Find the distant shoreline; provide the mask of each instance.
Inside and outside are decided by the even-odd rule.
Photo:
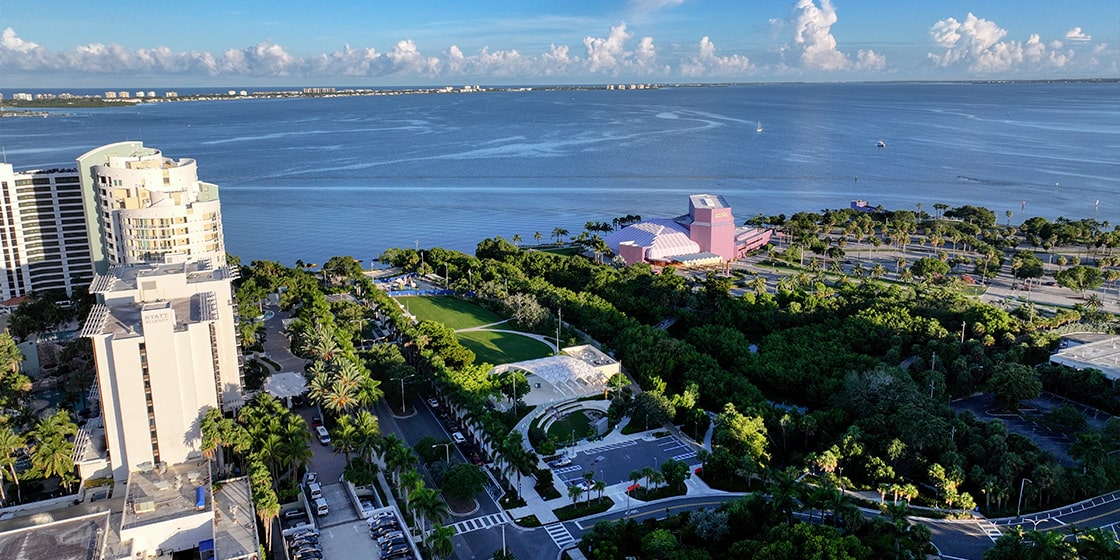
[[[338,87],[304,87],[296,89],[284,89],[253,91],[245,89],[218,91],[212,93],[181,95],[166,89],[162,95],[156,95],[153,90],[135,92],[143,96],[133,97],[128,90],[108,91],[101,95],[93,94],[77,95],[62,91],[32,88],[33,94],[18,92],[10,99],[0,100],[0,113],[8,113],[17,109],[98,108],[126,106],[149,103],[192,101],[219,101],[261,99],[355,97],[397,95],[489,93],[545,91],[636,91],[670,88],[734,87],[741,86],[794,85],[817,85],[825,82],[730,82],[726,83],[630,83],[587,85],[455,86],[368,88]],[[950,84],[999,85],[1022,84],[1097,84],[1120,83],[1120,78],[1083,78],[1077,79],[1002,80],[928,80],[864,81],[842,82],[848,84],[882,84],[886,85],[911,84]],[[19,115],[20,116],[55,116],[49,114]],[[33,100],[14,96],[33,96]],[[111,93],[118,97],[106,97]]]

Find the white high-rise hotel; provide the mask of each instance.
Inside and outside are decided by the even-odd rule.
[[[138,142],[122,142],[97,148],[77,158],[89,236],[96,273],[89,289],[99,298],[81,334],[93,341],[108,462],[115,480],[126,480],[130,471],[160,463],[179,464],[198,454],[201,444],[199,420],[209,407],[231,410],[242,404],[231,282],[234,274],[226,263],[217,186],[199,181],[194,159],[173,160]],[[105,465],[90,464],[82,470],[103,470]]]

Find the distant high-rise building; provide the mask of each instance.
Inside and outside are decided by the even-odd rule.
[[[0,301],[34,292],[60,290],[71,296],[75,288],[87,286],[94,275],[84,214],[81,187],[77,168],[15,171],[10,164],[0,162],[0,240]]]

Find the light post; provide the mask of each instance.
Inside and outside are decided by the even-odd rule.
[[[445,449],[445,462],[449,464],[450,463],[449,456],[449,450],[450,446],[454,445],[454,442],[448,442],[446,443],[437,443],[433,444],[433,447],[438,446],[443,446]]]
[[[411,375],[403,376],[400,378],[402,399],[402,414],[406,413],[407,411],[406,407],[405,388],[404,384],[405,380],[416,376],[416,373]]]
[[[1023,494],[1024,487],[1026,482],[1031,482],[1033,485],[1033,481],[1025,477],[1024,477],[1021,482],[1016,516],[1019,517],[1021,514],[1021,506]]]

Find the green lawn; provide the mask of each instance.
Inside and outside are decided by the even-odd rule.
[[[574,436],[576,441],[594,434],[588,418],[582,411],[576,411],[569,414],[565,417],[554,422],[548,429],[548,435],[559,444],[570,442]]]
[[[533,338],[510,333],[483,331],[468,331],[456,333],[456,337],[463,346],[475,352],[476,356],[476,363],[486,362],[493,365],[497,365],[546,357],[552,354],[551,347]]]
[[[430,320],[440,322],[454,330],[479,326],[500,321],[504,318],[470,302],[453,297],[445,296],[433,297],[408,297],[401,300],[408,310],[420,320]]]

